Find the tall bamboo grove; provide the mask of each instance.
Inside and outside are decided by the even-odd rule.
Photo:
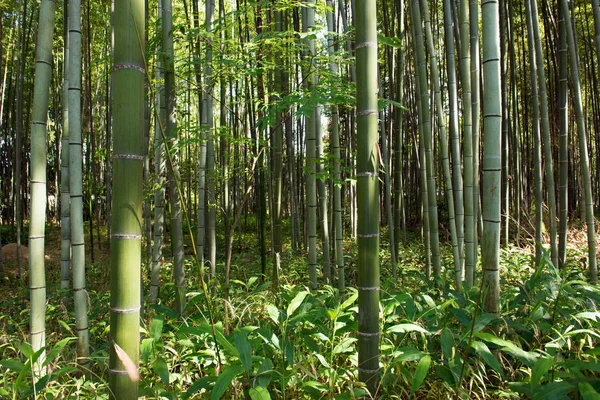
[[[358,225],[357,227],[358,257],[359,320],[358,325],[358,357],[359,379],[366,384],[371,394],[375,395],[379,379],[379,288],[380,283],[379,270],[379,209],[378,152],[377,148],[378,132],[377,38],[376,23],[376,2],[369,0],[356,0],[356,70],[357,104],[357,188]]]
[[[31,175],[30,184],[31,202],[29,240],[29,260],[31,319],[31,340],[32,348],[36,352],[45,347],[45,320],[46,300],[44,248],[45,244],[46,191],[47,133],[46,129],[50,82],[52,73],[52,44],[56,5],[54,1],[46,0],[41,3],[39,18],[39,27],[36,46],[34,96],[32,111],[31,144]],[[38,370],[45,357],[41,355],[34,367],[34,371]]]
[[[114,83],[113,124],[113,180],[111,254],[111,291],[110,334],[111,338],[110,365],[110,375],[109,379],[111,398],[126,399],[138,399],[138,389],[135,372],[137,368],[139,353],[140,284],[141,264],[142,201],[144,146],[143,128],[144,108],[144,84],[145,72],[143,55],[145,46],[142,36],[145,29],[144,12],[144,0],[115,0],[114,27],[114,56],[113,79]]]

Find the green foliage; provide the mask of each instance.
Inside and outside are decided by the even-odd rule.
[[[500,315],[480,313],[476,287],[463,293],[435,287],[424,280],[421,244],[410,244],[400,252],[399,285],[384,279],[380,306],[382,371],[380,391],[387,398],[446,398],[451,395],[466,398],[519,398],[550,399],[567,398],[596,399],[600,388],[599,314],[595,306],[600,300],[600,289],[586,283],[580,266],[571,264],[559,272],[546,258],[534,270],[530,266],[530,255],[521,249],[509,249],[502,254],[501,271],[504,278]],[[223,303],[218,281],[207,299],[192,275],[186,320],[179,319],[171,307],[173,288],[167,285],[162,289],[160,301],[146,308],[140,348],[140,395],[149,398],[229,399],[310,398],[353,399],[366,393],[357,379],[357,291],[349,287],[343,302],[334,288],[325,287],[313,294],[304,287],[306,260],[284,252],[281,264],[286,266],[278,296],[270,292],[269,283],[257,278],[261,266],[255,245],[234,257],[229,303]],[[73,315],[60,305],[62,293],[49,289],[47,366],[48,374],[34,382],[30,369],[37,356],[25,342],[27,323],[25,303],[15,303],[13,299],[25,296],[27,287],[12,287],[13,297],[0,299],[0,331],[4,339],[0,345],[0,398],[21,398],[36,396],[49,398],[107,398],[108,331],[107,318],[109,306],[104,275],[93,266],[90,272],[90,336],[93,352],[87,378],[76,365]],[[348,274],[352,277],[354,245],[348,242],[345,252],[348,256]],[[207,303],[212,301],[216,323],[214,335],[207,314]],[[167,263],[163,274],[173,273]],[[59,281],[50,273],[49,283]],[[388,257],[387,250],[382,250],[382,260]],[[453,279],[449,270],[448,283]]]

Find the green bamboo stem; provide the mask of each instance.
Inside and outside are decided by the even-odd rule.
[[[69,168],[71,212],[71,227],[74,303],[77,335],[78,339],[77,350],[78,363],[86,364],[89,353],[89,345],[87,311],[87,295],[85,279],[85,253],[83,207],[82,184],[82,140],[81,115],[81,0],[70,0],[69,7],[69,112],[69,158]]]
[[[144,84],[145,78],[144,41],[141,33],[145,31],[144,0],[116,0],[115,4],[113,80],[114,84],[113,133],[113,181],[111,245],[111,308],[110,335],[112,344],[110,348],[109,381],[111,399],[138,399],[138,386],[133,369],[137,370],[139,355],[139,330],[141,286],[142,207],[144,144]]]
[[[534,161],[535,165],[534,169],[535,217],[535,244],[536,248],[535,261],[536,267],[540,263],[542,256],[542,227],[543,215],[542,204],[543,200],[542,195],[542,182],[543,178],[542,174],[541,157],[541,144],[539,120],[539,100],[537,78],[537,69],[535,57],[535,47],[533,37],[533,28],[532,15],[530,11],[531,5],[531,0],[525,2],[526,9],[527,25],[528,47],[531,68],[530,71],[531,93],[532,109],[532,132],[534,139]]]
[[[556,238],[557,234],[556,211],[555,191],[552,152],[550,134],[550,129],[546,80],[546,76],[542,48],[540,32],[538,21],[537,0],[532,0],[531,6],[533,30],[538,78],[541,118],[541,127],[544,162],[545,167],[544,172],[548,202],[548,207],[550,215],[550,236],[551,258],[554,265],[558,267],[558,251]]]
[[[379,263],[379,181],[378,174],[379,162],[378,141],[377,55],[376,2],[365,0],[356,0],[355,24],[356,28],[356,51],[357,123],[357,192],[358,224],[357,228],[358,256],[358,288],[359,294],[358,303],[360,316],[358,326],[358,357],[359,379],[366,384],[371,396],[376,397],[379,381],[379,294],[380,290]]]
[[[568,42],[569,56],[571,71],[575,114],[577,123],[576,125],[579,142],[579,151],[581,160],[580,165],[582,177],[582,183],[584,194],[584,203],[587,229],[588,249],[588,266],[590,283],[595,284],[597,281],[597,269],[595,239],[595,222],[593,198],[591,184],[591,179],[589,167],[589,157],[585,124],[580,83],[580,76],[576,43],[567,3],[565,0],[559,0],[564,19]]]
[[[484,95],[485,101],[483,105],[484,128],[483,171],[483,205],[482,209],[483,229],[481,241],[482,261],[484,275],[485,311],[492,313],[499,313],[499,258],[500,236],[501,168],[501,133],[502,125],[500,61],[499,15],[498,0],[485,0],[481,6],[483,52],[482,56],[484,80]]]
[[[437,56],[434,47],[430,16],[427,0],[421,0],[421,10],[423,17],[427,46],[430,55],[429,60],[434,96],[437,121],[440,136],[439,141],[442,159],[442,165],[446,186],[446,195],[448,207],[449,223],[449,227],[452,245],[456,288],[460,289],[462,281],[462,273],[461,254],[457,232],[457,222],[455,216],[455,208],[452,179],[450,172],[448,143],[448,139],[446,131],[446,124],[443,112]],[[434,271],[436,266],[435,255],[435,247],[432,246],[434,253]],[[460,187],[456,189],[462,193],[462,181]],[[437,230],[437,204],[435,217]],[[434,199],[437,203],[436,192],[434,188]],[[439,242],[438,245],[438,258],[437,262],[439,265]],[[439,266],[436,276],[440,275]],[[432,142],[427,140],[426,146]],[[430,195],[430,208],[431,206],[431,193]],[[462,194],[458,196],[462,199]],[[452,62],[452,68],[455,68]],[[437,240],[439,241],[439,234]]]
[[[169,190],[171,205],[171,242],[173,251],[174,265],[175,307],[180,317],[184,313],[186,301],[186,290],[184,260],[182,209],[183,197],[179,196],[176,182],[179,182],[179,157],[178,147],[174,145],[177,140],[177,118],[176,95],[174,68],[172,0],[162,0],[162,30],[163,34],[162,41],[165,84],[166,116],[167,123],[166,128],[167,137],[174,152],[172,156],[173,160],[173,168],[168,171]]]
[[[425,45],[421,20],[421,11],[417,0],[411,1],[411,12],[415,34],[414,44],[416,53],[417,72],[419,83],[421,110],[422,119],[420,121],[421,128],[420,133],[420,139],[424,144],[425,157],[420,161],[425,164],[427,187],[427,204],[429,215],[429,238],[431,253],[431,263],[435,280],[439,280],[441,273],[439,238],[438,214],[437,203],[437,191],[434,173],[434,166],[431,131],[431,112],[429,104],[429,87],[426,73],[427,71],[425,59]]]
[[[61,207],[61,289],[65,290],[70,287],[71,247],[70,216],[69,164],[69,103],[68,99],[69,91],[68,71],[69,67],[68,16],[67,0],[65,0],[64,19],[64,38],[63,73],[63,87],[62,116],[63,122],[61,142],[61,176],[60,187],[61,197],[60,196]]]
[[[30,338],[33,351],[37,352],[45,347],[46,286],[44,249],[45,245],[46,199],[47,132],[47,112],[48,108],[50,83],[52,75],[52,48],[56,3],[50,0],[43,0],[40,7],[37,42],[36,44],[34,92],[31,120],[31,166],[30,189],[31,198],[30,211],[29,244],[29,270],[30,304],[31,311],[30,318]],[[34,380],[46,372],[43,366],[45,359],[45,350],[33,366]]]
[[[164,86],[162,82],[162,66],[161,57],[158,57],[156,71],[156,98],[155,105],[158,110],[155,114],[154,157],[154,164],[157,183],[154,193],[154,237],[152,253],[151,276],[151,284],[149,298],[150,303],[156,302],[158,297],[160,280],[160,272],[162,264],[162,250],[164,230],[165,187],[165,181],[164,177],[165,169],[163,155],[165,147],[162,138],[161,126],[166,125],[166,110]],[[158,4],[157,12],[159,20],[162,19],[162,5]],[[162,47],[158,45],[158,53]]]
[[[472,93],[471,89],[472,85],[470,71],[471,61],[470,48],[467,44],[470,35],[469,16],[470,12],[469,7],[468,0],[461,0],[459,7],[459,21],[461,42],[462,44],[460,54],[460,69],[462,92],[462,104],[463,108],[462,117],[463,142],[464,194],[464,212],[465,216],[464,225],[465,282],[468,288],[472,287],[475,270],[475,254],[474,231],[476,226],[475,222],[473,197],[474,193],[473,145],[472,134],[473,130],[472,99]]]

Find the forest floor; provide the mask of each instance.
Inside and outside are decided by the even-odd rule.
[[[397,282],[392,282],[390,258],[385,242],[381,249],[382,279],[380,327],[380,398],[532,398],[537,399],[590,398],[600,391],[600,316],[600,289],[587,283],[585,267],[587,236],[580,226],[569,230],[567,267],[559,271],[545,261],[539,266],[532,265],[533,246],[510,246],[501,253],[501,315],[483,313],[477,288],[461,292],[453,289],[450,247],[443,246],[444,274],[440,287],[425,279],[423,246],[414,239],[400,249]],[[314,294],[307,289],[307,268],[305,252],[284,249],[279,294],[273,295],[269,281],[261,280],[257,236],[246,234],[234,243],[230,298],[225,300],[220,278],[209,282],[210,291],[202,292],[199,276],[190,259],[186,260],[188,280],[187,316],[182,320],[173,309],[172,268],[166,246],[159,303],[146,305],[142,331],[140,396],[150,399],[209,398],[295,399],[304,398],[353,399],[366,394],[357,377],[357,293],[353,288],[356,275],[356,246],[350,239],[345,242],[347,289],[342,300],[334,287],[324,286]],[[43,394],[48,398],[108,398],[108,384],[110,255],[105,229],[100,245],[95,237],[94,263],[86,235],[86,259],[91,355],[86,375],[75,363],[74,321],[71,292],[60,290],[60,228],[52,226],[47,231],[46,243],[47,317],[47,377],[32,385],[31,374],[32,353],[27,344],[29,316],[26,261],[22,279],[17,278],[16,264],[9,253],[4,262],[5,277],[0,286],[0,398],[22,398]],[[147,289],[148,266],[144,264],[143,275]],[[212,337],[211,316],[218,334]]]

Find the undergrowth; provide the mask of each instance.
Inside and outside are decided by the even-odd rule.
[[[588,284],[575,255],[563,270],[555,269],[546,255],[539,265],[533,267],[529,251],[513,248],[502,252],[501,314],[484,314],[478,303],[478,288],[458,291],[451,287],[452,271],[448,271],[448,283],[440,288],[425,280],[422,246],[414,242],[399,253],[398,282],[391,282],[385,250],[380,312],[380,390],[377,397],[393,399],[500,398],[566,399],[600,399],[600,350],[595,347],[600,337],[599,287]],[[355,271],[353,245],[348,246],[348,287],[343,296],[328,285],[311,294],[307,287],[307,267],[304,256],[287,253],[283,259],[279,294],[272,294],[269,282],[259,278],[260,260],[251,252],[236,256],[233,267],[229,301],[223,300],[223,291],[218,280],[210,282],[209,299],[203,294],[189,264],[187,317],[179,319],[172,308],[171,266],[165,265],[159,304],[145,304],[140,347],[140,397],[168,399],[204,398],[209,399],[341,399],[370,398],[357,378],[357,291],[351,287]],[[0,305],[0,397],[10,399],[35,398],[108,398],[109,300],[106,265],[99,264],[88,267],[91,359],[85,367],[75,364],[74,320],[68,296],[49,285],[47,319],[46,375],[34,380],[31,367],[38,357],[27,343],[29,318],[26,287],[23,283],[4,284]],[[213,337],[207,313],[210,301],[218,329]],[[49,281],[57,282],[57,273],[50,272]]]

